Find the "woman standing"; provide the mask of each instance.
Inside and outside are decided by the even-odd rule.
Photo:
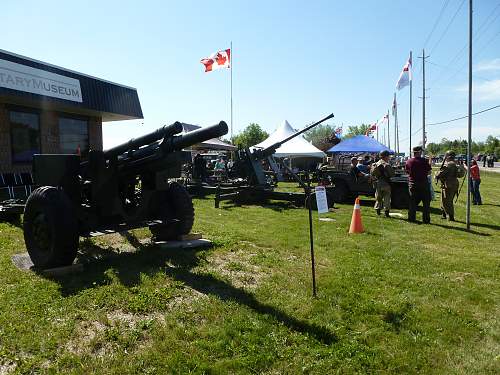
[[[470,176],[471,192],[474,206],[475,205],[481,205],[482,201],[479,188],[481,180],[480,178],[480,174],[479,167],[476,161],[476,160],[473,159],[471,163],[472,164],[470,168]]]

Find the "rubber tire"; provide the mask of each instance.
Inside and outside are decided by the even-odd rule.
[[[334,183],[334,187],[329,189],[329,194],[331,199],[332,198],[334,203],[342,203],[347,201],[349,197],[349,189],[345,182],[341,181],[335,181],[334,179],[333,185]]]
[[[76,257],[79,239],[77,218],[75,210],[71,202],[64,191],[51,186],[44,186],[38,188],[32,192],[27,201],[25,206],[23,227],[24,233],[24,238],[27,250],[33,263],[36,268],[43,269],[71,265]],[[35,233],[36,229],[35,220],[41,216],[38,215],[44,215],[46,219],[44,221],[47,227],[49,244],[47,249],[42,249],[37,241]]]
[[[393,184],[391,188],[391,206],[397,209],[405,209],[409,207],[409,196],[408,187],[407,185],[399,184]]]
[[[194,223],[194,206],[190,195],[185,187],[176,182],[170,182],[168,190],[161,192],[162,196],[160,200],[162,207],[161,220],[166,223],[151,226],[150,230],[155,240],[164,241],[176,239],[181,235],[188,234],[191,230]],[[177,222],[172,222],[176,218]]]

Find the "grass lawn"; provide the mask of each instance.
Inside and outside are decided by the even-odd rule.
[[[500,374],[500,174],[483,173],[482,191],[484,206],[472,206],[472,232],[465,231],[465,192],[461,193],[456,216],[459,222],[449,223],[440,219],[437,200],[433,202],[432,225],[410,224],[404,218],[376,217],[370,199],[363,202],[362,213],[366,234],[347,235],[353,205],[339,205],[337,211],[327,214],[334,222],[319,222],[314,215],[317,271],[318,297],[312,298],[307,210],[279,202],[262,206],[235,206],[226,202],[216,210],[212,199],[195,199],[196,214],[195,230],[214,242],[211,249],[176,251],[161,249],[147,241],[148,230],[140,230],[82,241],[81,246],[86,252],[79,259],[86,264],[84,273],[55,278],[46,278],[31,272],[19,271],[11,262],[11,255],[25,251],[21,228],[10,224],[0,223],[0,374],[17,373],[129,374],[202,373],[326,374],[343,373]]]

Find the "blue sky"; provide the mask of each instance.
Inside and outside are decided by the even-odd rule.
[[[413,106],[413,128],[416,132],[422,125],[421,59],[422,47],[430,56],[426,66],[427,122],[431,123],[465,115],[467,111],[467,52],[468,0],[377,1],[210,1],[83,1],[79,2],[19,0],[3,4],[2,21],[3,36],[0,48],[71,69],[137,88],[145,117],[144,121],[130,121],[104,124],[104,146],[108,147],[177,120],[204,125],[230,119],[229,91],[230,75],[227,69],[205,74],[199,60],[233,43],[234,132],[238,132],[251,122],[257,122],[270,133],[285,118],[297,129],[332,112],[336,115],[333,124],[346,126],[374,122],[390,109],[397,79],[411,49],[414,57]],[[500,104],[500,0],[475,0],[474,5],[475,52],[474,59],[474,112]],[[500,136],[500,108],[474,117],[473,139],[482,140],[489,134]],[[428,127],[428,141],[467,137],[467,119],[448,124]],[[408,149],[408,87],[398,92],[401,149]],[[422,132],[413,135],[414,142],[421,141]],[[432,34],[432,30],[442,9],[442,15]]]

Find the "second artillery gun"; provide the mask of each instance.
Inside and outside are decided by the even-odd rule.
[[[190,195],[184,187],[171,179],[180,177],[182,165],[190,155],[182,150],[195,144],[224,135],[228,132],[227,124],[222,121],[218,124],[181,134],[183,127],[180,121],[105,151],[90,150],[88,160],[82,162],[79,155],[43,154],[34,156],[33,167],[35,184],[39,187],[32,192],[27,201],[24,212],[24,238],[29,255],[35,266],[42,269],[71,264],[76,257],[80,235],[87,237],[148,226],[157,240],[169,240],[190,232],[194,221],[194,210]]]
[[[272,166],[275,162],[273,156],[277,149],[290,140],[302,134],[329,119],[334,118],[333,113],[324,118],[310,125],[282,140],[266,148],[255,148],[252,150],[248,148],[238,150],[234,164],[234,174],[239,177],[239,181],[231,185],[220,186],[216,191],[215,206],[218,209],[220,201],[229,200],[240,202],[261,202],[269,199],[291,201],[298,205],[305,205],[305,193],[297,193],[276,191],[273,183],[268,177],[264,171],[262,165],[263,160]],[[291,175],[302,185],[304,185],[297,176],[285,165]],[[329,199],[330,205],[334,202]]]

